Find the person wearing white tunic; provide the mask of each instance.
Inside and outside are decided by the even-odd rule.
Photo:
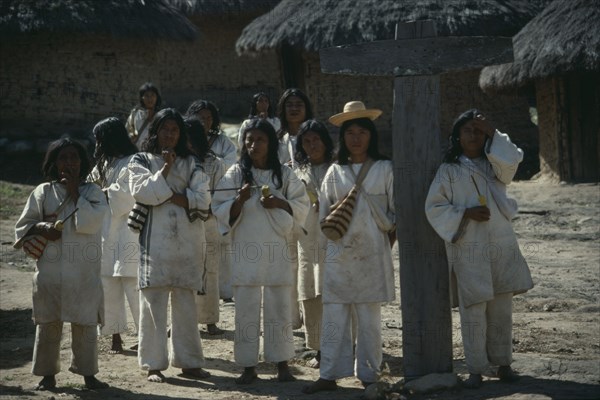
[[[314,368],[319,368],[320,362],[320,338],[322,319],[322,284],[327,240],[321,231],[319,221],[319,197],[321,185],[326,172],[333,158],[334,144],[325,125],[317,120],[307,120],[300,127],[298,134],[298,142],[296,148],[296,156],[297,166],[295,171],[299,179],[304,183],[311,202],[311,206],[305,224],[306,234],[298,234],[298,298],[301,303],[305,330],[306,348],[317,350],[317,355],[307,365]]]
[[[131,140],[140,151],[144,142],[147,140],[150,126],[153,118],[156,113],[160,108],[162,100],[157,87],[150,82],[145,82],[139,89],[139,98],[140,104],[134,107],[129,116],[126,123],[126,127]]]
[[[278,112],[281,124],[281,128],[277,133],[279,141],[278,156],[281,164],[290,166],[293,170],[296,166],[295,157],[295,152],[297,140],[297,135],[300,125],[305,121],[313,118],[313,113],[311,103],[307,95],[299,89],[295,88],[288,88],[281,96],[278,103]],[[300,304],[298,300],[297,281],[298,259],[297,248],[294,247],[291,254],[295,280],[292,295],[292,313],[293,329],[301,329],[303,321],[300,309]],[[298,238],[294,237],[294,242],[297,242]]]
[[[214,103],[204,100],[195,100],[188,108],[186,112],[186,116],[195,116],[199,118],[203,124],[207,136],[209,152],[213,154],[224,163],[225,172],[237,161],[237,149],[234,143],[221,131],[220,126],[221,122],[219,112],[217,107]],[[230,236],[222,236],[219,244],[221,257],[219,265],[219,286],[220,296],[226,302],[231,302],[233,295],[231,281]],[[221,333],[216,329],[208,328],[217,333]]]
[[[238,145],[240,150],[243,146],[243,141],[242,139],[243,133],[251,119],[256,118],[262,118],[267,120],[274,128],[276,132],[280,130],[281,126],[281,121],[274,114],[274,108],[268,95],[264,92],[258,92],[253,95],[252,101],[249,114],[246,120],[243,121],[238,132]]]
[[[181,115],[174,109],[165,109],[158,112],[152,124],[149,138],[145,145],[145,153],[136,154],[129,165],[131,193],[137,202],[149,206],[149,211],[139,237],[141,255],[138,273],[138,283],[140,290],[140,311],[138,359],[141,368],[148,371],[148,380],[152,382],[163,382],[165,378],[161,371],[167,369],[170,362],[173,367],[181,368],[184,375],[197,379],[207,378],[210,374],[201,368],[204,360],[196,318],[189,318],[196,315],[195,292],[203,290],[202,283],[204,252],[205,231],[204,225],[199,216],[207,216],[210,203],[209,180],[188,145],[187,129]],[[167,342],[167,313],[169,298],[171,299],[171,356],[169,360]]]
[[[506,185],[512,181],[524,152],[511,142],[508,136],[495,129],[476,108],[464,112],[455,122],[450,138],[451,146],[431,185],[425,204],[426,215],[431,225],[445,242],[449,268],[453,307],[458,305],[461,318],[461,328],[466,362],[470,377],[462,384],[472,389],[481,386],[483,373],[490,363],[498,365],[498,377],[503,381],[513,381],[517,378],[510,366],[512,359],[512,297],[533,287],[529,268],[521,253],[511,222],[517,211],[516,201],[506,196]]]
[[[101,229],[104,216],[108,209],[105,196],[97,185],[83,182],[89,171],[89,163],[86,152],[82,145],[68,138],[50,143],[43,166],[44,174],[51,182],[38,185],[30,195],[15,228],[16,248],[22,247],[37,259],[33,282],[33,320],[36,325],[36,336],[34,344],[32,374],[43,377],[36,390],[53,390],[56,386],[55,376],[60,370],[60,345],[64,322],[71,323],[71,347],[72,353],[70,371],[84,376],[85,386],[91,389],[101,389],[109,386],[95,378],[98,371],[96,327],[103,322],[103,294],[100,276],[101,238]],[[31,245],[36,246],[37,253],[31,253]]]
[[[221,246],[221,236],[218,231],[216,219],[211,212],[204,224],[205,228],[206,243],[198,243],[206,248],[204,263],[203,290],[196,298],[198,323],[207,325],[207,331],[209,335],[218,335],[224,332],[215,325],[220,319],[219,302],[219,269],[222,251]],[[208,142],[201,120],[196,117],[186,117],[185,121],[188,128],[191,145],[202,166],[203,170],[210,180],[209,187],[212,194],[217,184],[225,172],[223,161],[208,151]]]
[[[124,125],[119,119],[111,117],[98,122],[92,131],[96,141],[96,148],[94,154],[96,164],[88,179],[99,185],[105,193],[110,209],[105,215],[102,231],[102,247],[101,274],[104,292],[105,322],[99,333],[103,335],[112,335],[111,355],[123,353],[122,339],[120,334],[128,330],[128,324],[125,305],[127,299],[133,320],[133,327],[136,334],[138,330],[139,310],[139,295],[137,291],[137,269],[139,262],[139,249],[138,236],[127,227],[128,214],[134,206],[135,201],[129,190],[129,175],[127,167],[132,156],[138,149],[131,143]],[[131,348],[137,349],[137,344]]]
[[[338,240],[328,240],[322,295],[323,307],[321,346],[320,377],[316,382],[303,388],[304,394],[337,389],[336,379],[356,375],[365,387],[377,381],[382,360],[381,319],[381,304],[395,299],[390,233],[395,230],[395,219],[393,193],[393,169],[391,161],[385,159],[378,151],[378,134],[373,121],[382,113],[378,109],[366,109],[362,102],[355,101],[346,104],[343,113],[332,116],[328,121],[340,127],[338,162],[329,168],[323,180],[319,201],[321,221],[328,215],[332,206],[344,198],[354,185],[362,168],[369,168],[360,187],[347,232]],[[356,338],[352,333],[352,319],[356,319]],[[357,347],[353,353],[354,341]]]
[[[282,94],[278,103],[278,111],[281,127],[277,133],[279,141],[278,153],[281,164],[289,164],[293,169],[295,166],[295,151],[297,140],[297,135],[300,125],[305,121],[313,118],[313,113],[311,103],[309,99],[300,89],[294,88],[289,88]]]
[[[244,145],[239,163],[230,168],[217,187],[213,200],[213,211],[218,220],[220,232],[232,236],[233,282],[235,301],[235,323],[234,356],[237,364],[244,367],[244,372],[235,382],[239,384],[249,384],[257,378],[256,370],[259,354],[261,303],[263,311],[264,360],[277,363],[279,382],[296,380],[289,370],[287,362],[294,354],[293,334],[291,329],[292,287],[294,280],[293,271],[288,250],[296,244],[292,240],[292,232],[296,226],[303,226],[310,204],[304,186],[291,169],[280,164],[277,157],[277,137],[272,125],[262,119],[254,119],[244,134]]]

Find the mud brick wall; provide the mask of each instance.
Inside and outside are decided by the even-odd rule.
[[[248,17],[224,18],[191,18],[201,32],[199,38],[192,42],[172,42],[161,41],[158,46],[157,56],[160,61],[158,65],[160,80],[167,101],[184,112],[192,101],[198,99],[210,100],[216,103],[224,117],[240,122],[248,116],[252,95],[258,91],[266,92],[272,97],[272,101],[276,102],[282,90],[279,63],[276,52],[266,52],[257,57],[247,56],[238,56],[235,50],[235,43],[242,30],[252,19]]]

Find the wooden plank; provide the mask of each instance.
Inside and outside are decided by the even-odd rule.
[[[423,38],[408,40],[388,40],[320,49],[320,63],[322,72],[336,74],[390,76],[388,75],[403,76],[432,75],[455,71],[480,68],[484,66],[509,62],[513,61],[512,39],[503,37],[441,37]]]
[[[432,178],[439,165],[444,146],[440,141],[441,100],[439,76],[399,77],[395,79],[393,122],[394,190],[398,225],[397,234],[400,256],[400,277],[403,330],[403,356],[404,376],[409,379],[436,372],[441,373],[452,371],[452,327],[449,300],[448,269],[444,243],[427,221],[424,210],[424,204]],[[435,35],[435,27],[432,21],[419,21],[408,24],[397,24],[396,39]]]
[[[428,222],[425,215],[424,206],[430,183],[440,163],[442,148],[440,140],[440,76],[427,77],[404,77],[395,79],[393,130],[393,156],[395,173],[394,177],[396,213],[398,224],[397,237],[400,254],[400,276],[403,336],[403,354],[404,376],[408,378],[417,377],[436,372],[452,372],[452,337],[448,285],[448,270],[444,244]]]

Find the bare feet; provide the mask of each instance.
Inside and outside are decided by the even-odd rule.
[[[148,372],[147,379],[149,382],[162,383],[166,380],[165,376],[158,370],[149,370]]]
[[[120,336],[120,334],[113,334],[112,337],[112,345],[110,351],[109,349],[109,354],[121,354],[123,353],[122,340]]]
[[[469,389],[475,389],[480,387],[482,383],[482,378],[481,374],[470,374],[469,378],[466,380],[462,382],[462,386]]]
[[[110,387],[107,383],[100,381],[92,375],[93,376],[84,376],[85,387],[90,390],[103,389]]]
[[[201,368],[183,368],[182,370],[183,376],[194,379],[206,379],[210,377],[211,375],[208,371],[204,370]]]
[[[512,369],[510,366],[500,366],[497,371],[497,375],[501,382],[510,383],[518,381],[520,378]]]
[[[320,366],[321,352],[319,351],[317,351],[317,353],[315,357],[309,361],[307,362],[307,366],[311,368],[318,369]]]
[[[249,384],[253,382],[257,379],[257,375],[255,367],[245,367],[243,373],[239,377],[235,379],[236,384],[240,384],[242,385]]]
[[[282,361],[277,364],[278,370],[277,378],[279,382],[289,382],[296,381],[296,379],[291,373],[289,369],[287,361]]]
[[[328,380],[320,378],[310,385],[305,386],[301,391],[306,394],[311,394],[322,391],[332,391],[337,390],[337,385],[335,380]]]
[[[209,335],[221,335],[225,332],[224,331],[217,327],[216,324],[207,324],[207,331]]]
[[[56,388],[56,383],[55,376],[51,375],[53,376],[44,376],[44,377],[38,384],[35,388],[35,390],[41,391],[48,390],[52,390]]]

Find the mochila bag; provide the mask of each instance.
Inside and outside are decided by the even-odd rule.
[[[137,202],[136,202],[132,208],[128,215],[127,225],[132,232],[140,234],[143,229],[147,220],[150,210],[150,206]],[[150,162],[146,155],[142,153],[138,153],[136,157],[141,165],[150,170]]]
[[[127,224],[130,229],[131,230],[136,233],[140,233],[145,225],[149,212],[149,206],[136,202],[131,210],[128,215]]]
[[[48,239],[38,234],[33,235],[27,235],[23,237],[12,245],[16,249],[21,248],[27,256],[32,258],[37,261],[41,258],[46,247],[48,243]],[[70,199],[68,194],[53,214],[57,216],[67,206]],[[43,222],[56,222],[47,220]],[[45,193],[46,197],[48,195]]]
[[[360,186],[366,176],[368,171],[373,163],[371,159],[368,159],[362,166],[354,185],[346,196],[330,207],[330,212],[320,223],[321,230],[326,237],[331,240],[336,241],[342,238],[346,233],[352,218],[353,210],[355,206]]]

